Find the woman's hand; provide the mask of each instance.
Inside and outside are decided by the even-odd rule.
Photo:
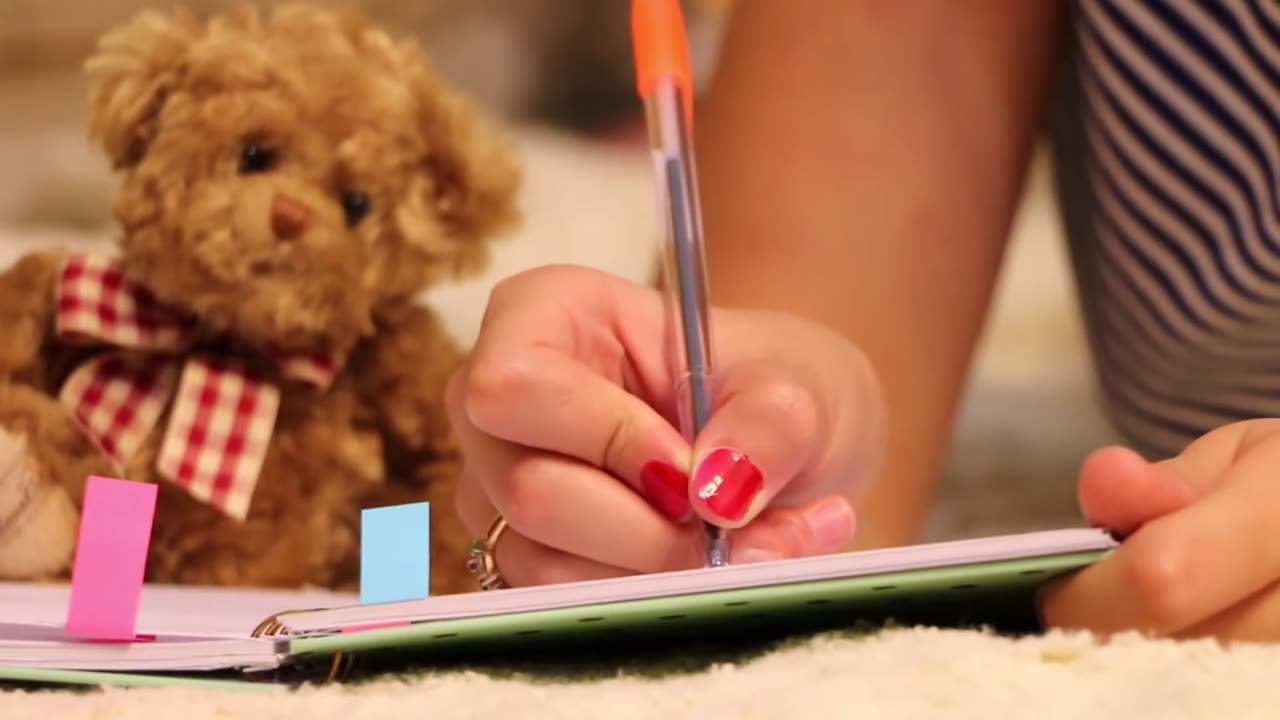
[[[875,378],[863,354],[831,331],[787,315],[717,310],[712,317],[717,407],[692,448],[678,432],[673,380],[668,366],[664,302],[659,292],[591,269],[557,266],[525,272],[502,282],[493,292],[473,352],[448,385],[447,406],[466,460],[456,504],[466,526],[479,538],[499,512],[510,524],[494,551],[501,574],[510,585],[542,584],[691,568],[705,564],[705,535],[699,518],[732,529],[732,563],[842,551],[855,530],[853,506],[875,471],[882,451],[883,411]]]
[[[1130,451],[1112,447],[1096,452],[1083,466],[1079,484],[1080,503],[1090,523],[1120,532],[1125,539],[1113,554],[1087,569],[1050,585],[1042,597],[1042,614],[1047,624],[1104,633],[1133,630],[1159,635],[1269,641],[1280,640],[1280,476],[1280,419],[1243,421],[1209,432],[1172,459],[1150,464]]]

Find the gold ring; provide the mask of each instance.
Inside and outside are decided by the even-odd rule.
[[[509,587],[498,571],[495,552],[496,544],[507,527],[507,521],[499,514],[489,527],[485,538],[474,542],[471,547],[471,556],[467,563],[467,568],[470,573],[478,576],[481,591],[500,589]]]

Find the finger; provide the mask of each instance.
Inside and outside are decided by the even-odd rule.
[[[654,340],[664,336],[666,319],[661,296],[655,289],[589,268],[555,265],[522,272],[503,280],[492,290],[482,321],[475,348],[500,355],[507,351],[535,347],[553,348],[581,360],[600,375],[619,382],[630,381],[664,397],[656,405],[669,405],[672,384],[665,346]]]
[[[1078,487],[1079,502],[1083,513],[1090,524],[1110,530],[1122,535],[1128,535],[1146,522],[1186,507],[1196,499],[1198,492],[1166,464],[1150,463],[1133,451],[1125,448],[1114,447],[1100,450],[1090,455],[1083,464]]]
[[[625,475],[638,478],[627,484],[637,489],[644,498],[673,522],[682,523],[693,516],[687,498],[688,477],[686,473],[673,464],[657,459],[652,459],[641,465],[637,473],[623,469]],[[487,446],[483,439],[485,434],[474,426],[464,409],[468,367],[465,365],[451,377],[446,389],[446,404],[450,420],[462,444],[472,441]],[[484,458],[485,447],[478,447],[468,454],[473,458]],[[628,451],[621,451],[615,454],[621,458],[628,455]],[[634,446],[624,441],[618,441],[617,446]],[[613,464],[626,467],[627,462],[620,461]],[[501,475],[506,470],[496,469],[494,473]],[[620,437],[628,434],[624,432],[616,434]]]
[[[694,444],[695,465],[690,484],[690,500],[695,512],[710,523],[727,528],[740,528],[750,522],[808,466],[824,435],[826,420],[820,404],[806,386],[780,376],[775,367],[762,363],[735,366],[734,374],[726,380],[721,401]]]
[[[454,429],[467,461],[467,472],[477,477],[485,495],[510,526],[533,541],[604,564],[639,572],[654,572],[695,567],[698,561],[692,526],[679,526],[669,521],[637,492],[604,472],[564,456],[525,448],[485,435],[463,419]]]
[[[697,557],[692,526],[682,526],[672,523],[631,489],[598,470],[564,458],[534,451],[511,452],[509,475],[483,475],[482,482],[491,500],[512,526],[531,538],[550,546],[604,563],[640,572],[656,572],[696,567]]]
[[[636,574],[627,570],[598,563],[535,542],[509,528],[500,538],[495,549],[495,562],[499,573],[505,582],[514,587],[548,585],[623,577]]]
[[[855,528],[855,514],[848,501],[839,495],[821,497],[797,507],[771,507],[764,510],[749,524],[732,534],[731,562],[740,564],[811,556],[840,551],[852,539]]]
[[[588,580],[622,577],[634,573],[555,549],[531,540],[509,526],[500,536],[494,550],[497,569],[504,581],[513,586],[545,585]],[[460,484],[456,495],[457,509],[464,523],[476,538],[482,538],[498,513],[485,495],[479,482],[467,475]]]
[[[1126,535],[1144,523],[1187,506],[1219,485],[1250,435],[1248,423],[1238,423],[1220,428],[1199,438],[1174,457],[1152,463],[1131,450],[1119,447],[1104,448],[1090,455],[1082,466],[1078,491],[1082,512],[1092,524]]]
[[[1207,620],[1178,633],[1178,637],[1183,639],[1212,638],[1223,641],[1268,642],[1280,641],[1280,582],[1274,582],[1263,590]]]
[[[1217,488],[1192,505],[1142,526],[1106,559],[1057,584],[1045,596],[1043,611],[1051,624],[1109,632],[1132,628],[1165,635],[1179,632],[1218,613],[1267,586],[1280,572],[1280,549],[1274,541],[1274,519],[1280,511],[1280,485],[1274,481],[1274,467],[1280,460],[1280,435],[1274,435],[1253,444],[1238,457]]]
[[[674,468],[689,467],[689,444],[662,415],[638,397],[571,357],[551,349],[533,347],[520,350],[477,350],[469,363],[461,403],[466,419],[484,433],[516,444],[541,449],[580,460],[609,472],[638,490],[643,490],[642,476],[651,462]]]
[[[1238,422],[1220,427],[1200,437],[1186,446],[1177,456],[1155,463],[1161,468],[1178,477],[1194,490],[1197,495],[1203,495],[1220,486],[1240,455],[1258,443],[1266,440],[1280,430],[1280,419],[1260,419]]]

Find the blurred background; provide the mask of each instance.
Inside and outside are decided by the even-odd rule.
[[[621,0],[367,0],[352,2],[394,32],[418,37],[446,77],[514,129],[526,167],[523,228],[503,242],[486,277],[433,291],[427,299],[440,309],[460,343],[473,339],[489,288],[502,276],[546,262],[570,262],[598,267],[638,281],[647,278],[656,245],[648,163],[637,130],[642,120],[633,90],[628,3]],[[1074,495],[1074,475],[1085,452],[1114,439],[1098,412],[1044,153],[1033,164],[992,316],[984,337],[928,531],[928,540],[1018,531],[1080,523]],[[135,0],[0,0],[0,265],[7,266],[19,254],[44,245],[98,246],[110,242],[113,231],[108,213],[112,181],[103,162],[83,140],[83,85],[78,68],[101,32],[147,7],[166,8],[169,4]],[[697,82],[704,84],[714,69],[718,39],[731,9],[731,0],[686,0]],[[220,11],[233,3],[222,0],[187,0],[184,5],[198,11]]]

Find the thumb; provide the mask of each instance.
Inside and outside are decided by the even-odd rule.
[[[724,528],[735,529],[748,524],[805,470],[825,437],[826,420],[817,399],[802,385],[773,376],[760,380],[740,374],[731,380],[743,389],[726,388],[723,404],[717,409],[695,441],[693,451],[694,464],[689,484],[689,501],[694,511],[706,521]]]
[[[1132,450],[1111,446],[1095,452],[1087,458],[1081,470],[1078,490],[1080,506],[1089,523],[1125,535],[1135,531],[1144,524],[1157,518],[1179,510],[1194,502],[1198,494],[1169,463],[1151,463]]]

